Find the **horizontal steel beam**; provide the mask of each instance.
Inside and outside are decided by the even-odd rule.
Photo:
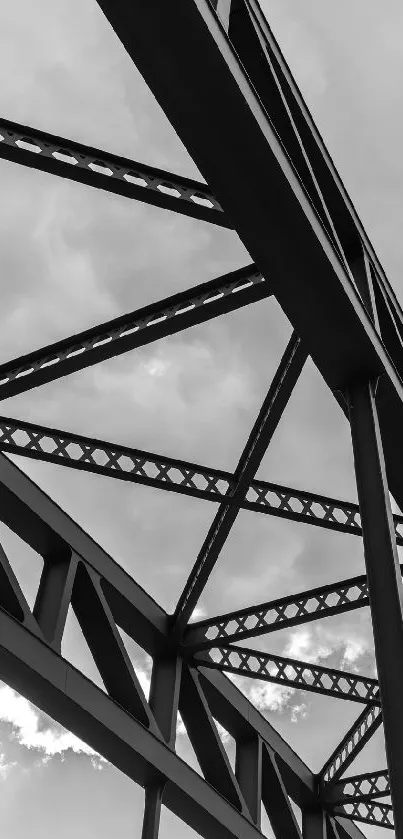
[[[231,223],[207,185],[178,175],[60,137],[26,126],[0,118],[0,158],[97,188],[215,224],[232,229]]]
[[[369,604],[366,577],[362,575],[350,579],[319,587],[293,595],[194,623],[189,626],[183,642],[194,650],[214,647],[219,643],[223,645],[229,643],[263,635],[275,631],[366,606]]]
[[[354,799],[354,802],[388,796],[390,795],[389,773],[387,769],[375,772],[370,772],[344,778],[336,783],[328,785],[325,789],[325,797],[327,802],[335,804],[347,802]]]
[[[113,443],[7,417],[0,417],[0,450],[73,468],[145,485],[215,502],[219,502],[226,498],[230,504],[235,477],[231,473]],[[355,535],[362,536],[358,505],[260,480],[253,480],[241,507],[248,510]],[[403,545],[403,516],[394,515],[397,543]]]
[[[224,646],[217,646],[205,652],[195,653],[194,662],[218,670],[284,685],[298,689],[306,690],[358,702],[380,705],[380,701],[377,680],[358,676],[347,672],[310,664],[302,661],[266,653],[260,651],[232,645]]]
[[[269,296],[271,292],[268,284],[253,264],[171,296],[165,299],[109,321],[0,365],[0,400],[19,394],[82,369],[180,331]]]

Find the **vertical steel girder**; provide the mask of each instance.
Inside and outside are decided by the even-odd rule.
[[[364,550],[376,656],[382,705],[390,783],[397,835],[403,835],[403,802],[401,792],[403,788],[403,740],[397,733],[401,725],[401,699],[403,695],[403,590],[392,517],[375,395],[376,386],[368,382],[351,388],[349,393],[350,407],[350,419],[357,483],[363,530]]]

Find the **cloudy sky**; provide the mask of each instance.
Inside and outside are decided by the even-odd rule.
[[[0,359],[5,360],[246,264],[250,259],[233,233],[0,161],[0,258],[2,301]],[[5,402],[1,413],[233,470],[289,336],[291,328],[275,301],[266,301]],[[263,8],[398,295],[402,296],[403,128],[401,101],[403,11],[400,0],[263,0]],[[200,175],[93,0],[16,0],[0,4],[0,115],[187,175]],[[109,839],[112,830],[122,836],[140,836],[143,792],[0,682],[0,819],[3,839],[22,839],[28,828],[33,839],[57,835],[62,839]],[[172,610],[215,512],[211,504],[45,464],[22,461],[18,463],[121,563],[167,610]],[[358,539],[242,511],[200,602],[199,615],[212,615],[363,572],[362,546]],[[356,500],[348,427],[314,367],[308,363],[259,472],[261,478]],[[360,711],[358,705],[245,680],[239,684],[316,772]],[[374,676],[371,628],[366,610],[260,640],[262,648]],[[40,567],[37,557],[2,526],[0,537],[29,601],[33,603]],[[96,673],[70,617],[63,654],[96,680]],[[380,735],[357,762],[357,771],[381,768],[386,764]],[[193,833],[163,810],[161,839],[188,839]],[[147,660],[133,647],[131,652],[146,689],[149,671]],[[184,760],[193,760],[181,727],[177,747]]]

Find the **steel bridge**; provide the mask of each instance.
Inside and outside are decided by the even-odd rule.
[[[7,160],[236,231],[252,260],[247,266],[0,365],[0,398],[7,398],[273,295],[292,324],[293,332],[236,469],[229,472],[11,418],[0,416],[0,450],[211,501],[217,512],[172,616],[167,613],[4,454],[0,454],[0,519],[43,557],[44,565],[33,611],[29,608],[4,552],[0,556],[0,677],[91,746],[146,790],[142,839],[157,839],[162,803],[206,839],[260,839],[262,803],[277,839],[360,839],[359,822],[390,828],[403,838],[403,740],[401,736],[403,683],[403,597],[397,544],[403,544],[403,517],[391,513],[390,493],[403,510],[403,313],[256,0],[97,0],[100,7],[206,180],[201,183],[22,125],[0,119],[0,156]],[[189,620],[241,509],[355,535],[363,539],[366,574],[188,625]],[[309,355],[313,360],[350,425],[359,505],[259,480],[255,476]],[[360,703],[360,715],[316,776],[225,674],[238,674]],[[371,610],[378,680],[261,652],[238,643],[285,628],[364,607]],[[61,643],[70,603],[107,689],[101,690],[61,657]],[[388,766],[375,772],[348,776],[349,767],[379,726],[383,725]],[[122,629],[153,658],[150,698],[146,700],[117,627]],[[178,712],[182,718],[202,771],[200,776],[175,754],[175,737]],[[236,741],[236,766],[233,772],[214,721],[223,725]],[[302,833],[290,802],[302,808]]]

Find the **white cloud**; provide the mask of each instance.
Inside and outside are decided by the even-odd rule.
[[[284,655],[292,658],[304,660],[309,663],[315,663],[330,656],[333,648],[327,643],[319,642],[312,636],[312,631],[304,627],[303,629],[299,629],[292,634],[290,640],[284,650]]]
[[[292,632],[282,651],[283,656],[297,659],[312,665],[320,663],[325,666],[327,659],[334,655],[339,655],[340,661],[339,668],[359,671],[361,659],[369,654],[371,649],[366,639],[357,635],[346,638],[318,626],[313,629],[301,627]],[[288,712],[292,723],[296,723],[308,716],[308,704],[300,700],[299,690],[289,686],[275,683],[252,681],[243,677],[233,676],[231,678],[246,695],[259,711],[263,713],[270,712],[282,714]],[[275,673],[277,668],[273,667],[268,670]]]
[[[28,700],[20,696],[7,685],[1,685],[0,690],[0,720],[11,725],[13,729],[13,736],[21,746],[41,752],[45,761],[56,755],[60,755],[70,750],[78,754],[83,754],[90,757],[94,765],[99,765],[103,759],[89,746],[72,734],[40,713]],[[7,773],[9,765],[6,764],[4,755],[0,755],[0,774]]]
[[[262,712],[268,711],[282,713],[288,706],[291,698],[295,692],[294,688],[278,684],[264,682],[253,684],[249,690],[249,697],[253,704]]]
[[[202,605],[197,605],[194,609],[191,615],[190,620],[191,621],[195,621],[202,620],[205,616],[206,618],[206,612]]]

